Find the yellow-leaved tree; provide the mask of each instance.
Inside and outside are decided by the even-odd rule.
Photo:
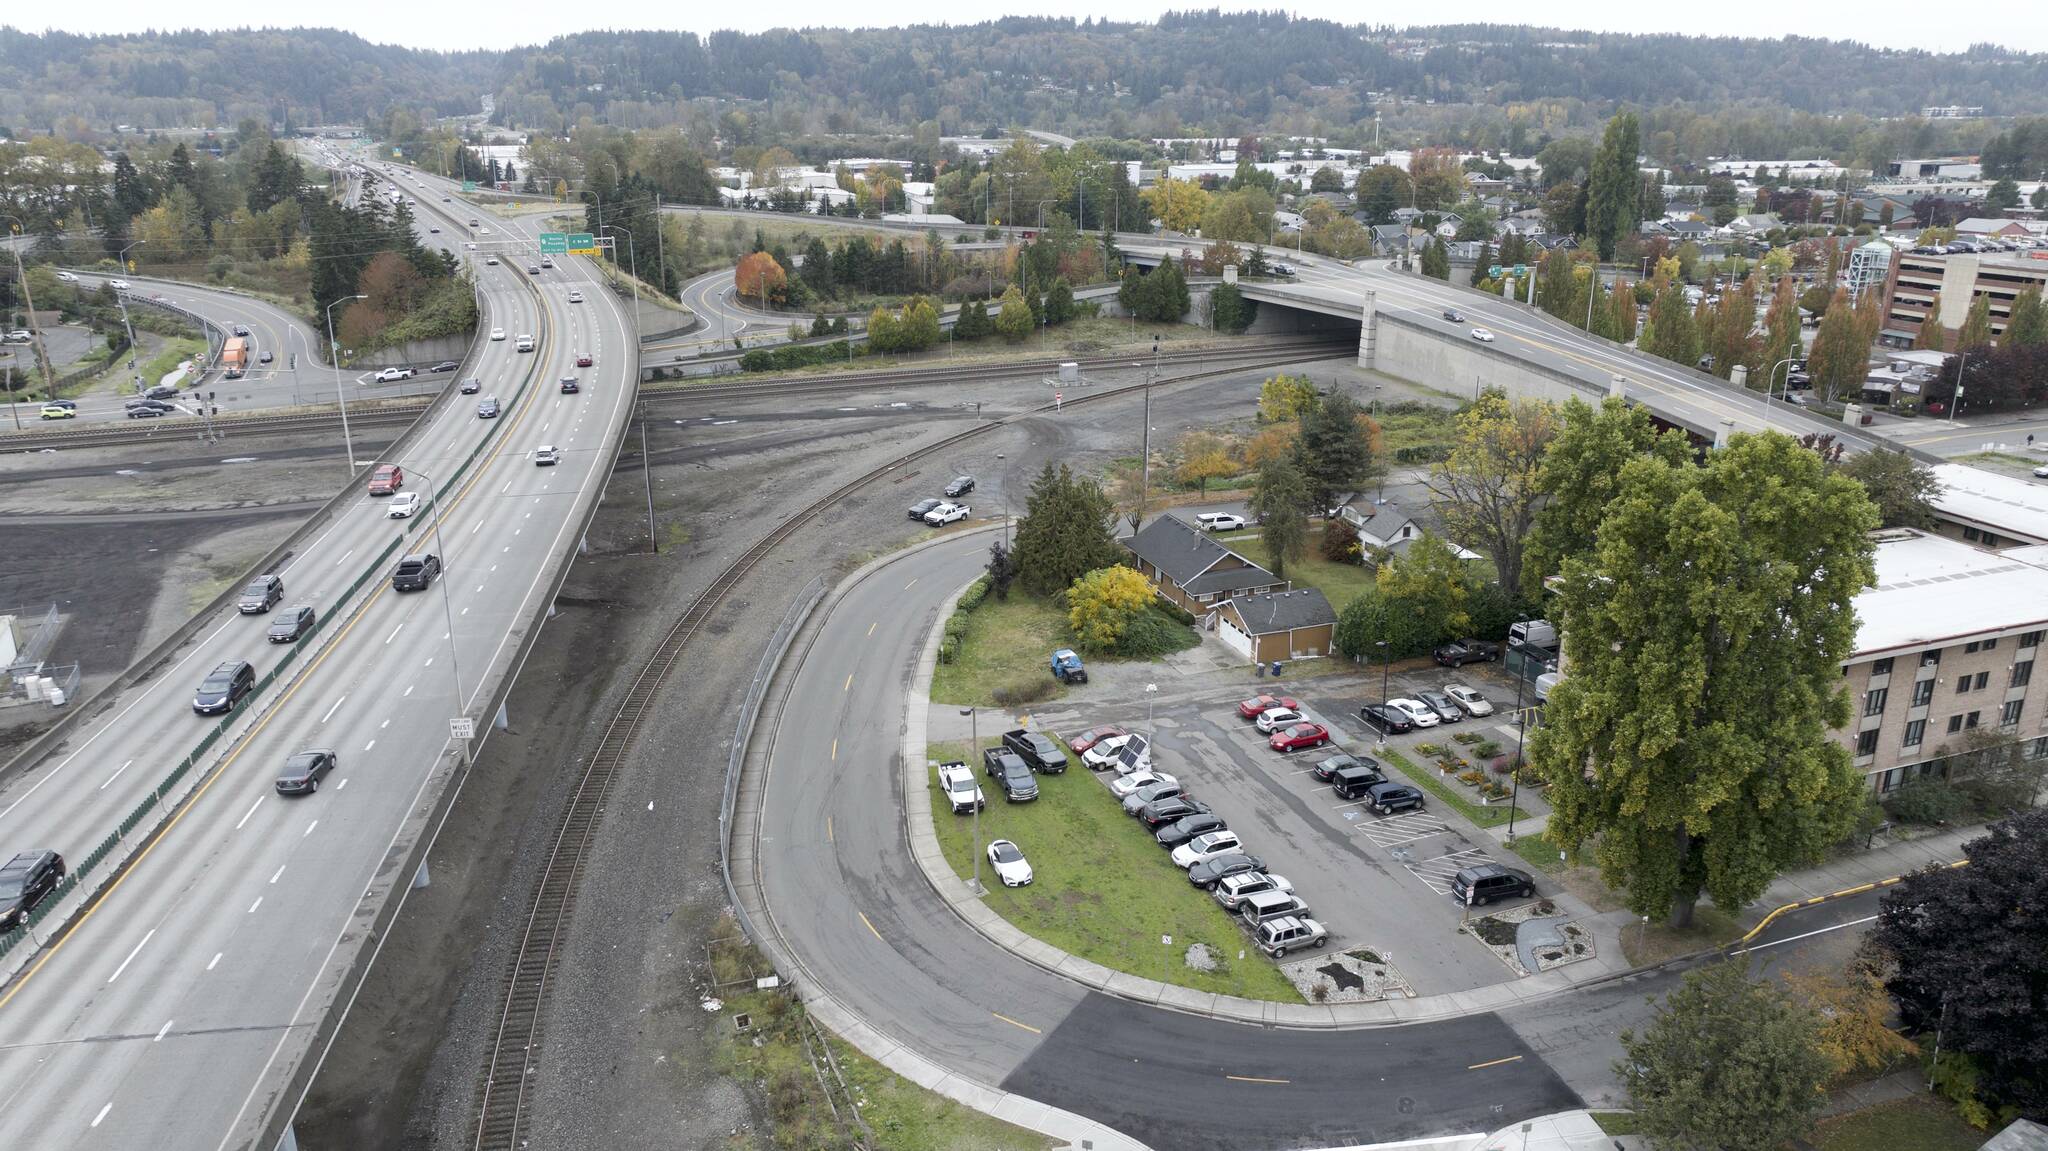
[[[1091,570],[1075,580],[1068,592],[1070,624],[1083,650],[1104,653],[1117,652],[1129,626],[1148,609],[1155,596],[1151,582],[1136,570],[1121,565]]]

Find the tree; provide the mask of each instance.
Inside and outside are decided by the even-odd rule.
[[[1381,164],[1365,170],[1358,176],[1354,191],[1360,210],[1367,218],[1367,223],[1375,225],[1389,223],[1393,218],[1393,211],[1410,198],[1410,179],[1404,170],[1389,164]]]
[[[1010,588],[1018,574],[1016,560],[1005,539],[999,537],[991,543],[989,561],[986,568],[990,589],[999,601],[1007,601]]]
[[[1117,563],[1123,553],[1112,533],[1114,509],[1108,497],[1094,481],[1076,477],[1065,464],[1056,469],[1048,462],[1033,483],[1024,514],[1017,524],[1013,554],[1025,589],[1045,596],[1069,587],[1081,574]]]
[[[1281,423],[1296,423],[1320,404],[1322,398],[1310,380],[1304,376],[1293,376],[1282,373],[1265,380],[1261,386],[1256,419],[1262,424]]]
[[[1809,372],[1816,386],[1829,401],[1859,391],[1868,371],[1868,345],[1858,339],[1860,325],[1847,303],[1846,291],[1837,287],[1831,297],[1808,357]]]
[[[1609,319],[1604,334],[1618,342],[1626,343],[1637,337],[1637,302],[1635,296],[1636,286],[1617,282],[1608,299]]]
[[[1044,304],[1044,322],[1050,325],[1058,325],[1067,322],[1073,318],[1076,306],[1072,287],[1064,277],[1056,277],[1046,290]]]
[[[1541,186],[1546,190],[1585,179],[1592,171],[1595,161],[1594,144],[1583,136],[1559,137],[1545,146],[1536,156],[1541,173]]]
[[[1130,625],[1148,611],[1157,594],[1150,580],[1131,567],[1112,565],[1087,572],[1074,581],[1068,592],[1069,623],[1084,650],[1104,654],[1118,654]]]
[[[1216,331],[1232,334],[1242,333],[1255,320],[1258,304],[1254,301],[1245,299],[1238,285],[1225,283],[1212,288],[1210,298],[1211,320]]]
[[[1471,621],[1466,606],[1470,593],[1469,578],[1463,563],[1447,541],[1433,533],[1424,533],[1397,556],[1379,556],[1375,578],[1376,591],[1398,612],[1413,620],[1413,638],[1427,648],[1465,633]]]
[[[1432,236],[1425,244],[1421,257],[1421,272],[1425,276],[1448,282],[1450,274],[1450,263],[1447,250],[1442,240]]]
[[[1651,306],[1639,345],[1649,353],[1689,367],[1694,366],[1701,354],[1698,336],[1692,310],[1685,297],[1684,290],[1676,281],[1671,281],[1660,290]]]
[[[1008,342],[1018,343],[1028,336],[1032,327],[1032,316],[1023,294],[1015,284],[1010,284],[998,302],[1000,310],[993,320],[994,330]]]
[[[1946,330],[1942,325],[1939,318],[1941,304],[1939,292],[1932,295],[1924,317],[1915,336],[1914,348],[1921,350],[1944,351],[1946,342]]]
[[[1730,910],[1756,900],[1782,868],[1812,863],[1848,833],[1867,783],[1830,733],[1850,717],[1840,669],[1854,644],[1856,594],[1872,584],[1876,509],[1858,484],[1785,435],[1738,435],[1700,463],[1639,457],[1624,464],[1589,554],[1565,558],[1550,616],[1559,626],[1572,672],[1552,691],[1531,758],[1551,785],[1549,836],[1567,851],[1591,839],[1603,876],[1638,914],[1668,914],[1674,926],[1685,926],[1701,893]]]
[[[1142,193],[1142,197],[1165,230],[1186,233],[1200,227],[1208,205],[1209,195],[1193,180],[1164,179]]]
[[[1341,193],[1344,188],[1342,172],[1338,169],[1333,167],[1320,167],[1311,178],[1310,191],[1314,193]]]
[[[2011,307],[2001,342],[2008,347],[2021,348],[2037,348],[2048,344],[2048,304],[2044,304],[2041,288],[2030,285],[2019,294]]]
[[[1184,485],[1196,485],[1205,496],[1207,482],[1239,474],[1243,465],[1231,455],[1229,442],[1219,435],[1201,428],[1190,429],[1178,442],[1179,461],[1175,469],[1175,480]]]
[[[1988,211],[2002,215],[2019,206],[2021,198],[2017,183],[2008,177],[1995,181],[1985,194],[1984,206]]]
[[[1730,960],[1692,971],[1666,998],[1641,1036],[1624,1030],[1619,1037],[1626,1057],[1614,1066],[1630,1096],[1641,1131],[1656,1145],[1765,1151],[1785,1145],[1807,1131],[1824,1101],[1831,1065],[1817,1037],[1821,1025],[1813,1010],[1787,996],[1774,983],[1749,981],[1744,960]]]
[[[1932,499],[1940,493],[1942,486],[1929,468],[1901,449],[1880,446],[1849,458],[1841,467],[1842,473],[1860,483],[1878,510],[1882,527],[1906,527],[1931,530],[1935,523]]]
[[[1334,392],[1300,412],[1300,429],[1296,443],[1296,464],[1307,478],[1312,508],[1320,512],[1333,506],[1340,495],[1349,495],[1364,486],[1375,472],[1373,441],[1377,427],[1348,395]]]
[[[1538,472],[1537,490],[1543,502],[1524,540],[1519,590],[1531,596],[1540,594],[1544,580],[1560,571],[1566,559],[1590,553],[1601,516],[1617,492],[1622,467],[1641,455],[1650,454],[1675,465],[1691,455],[1688,439],[1678,431],[1657,432],[1646,410],[1609,397],[1596,408],[1574,397],[1554,413],[1556,426]]]
[[[1276,576],[1285,578],[1287,564],[1306,555],[1309,532],[1308,517],[1313,498],[1309,480],[1293,460],[1283,457],[1270,460],[1259,469],[1250,506],[1260,522],[1261,541],[1268,558],[1268,565]]]
[[[1378,659],[1397,660],[1423,655],[1435,644],[1424,621],[1403,605],[1398,605],[1375,588],[1369,588],[1356,596],[1340,611],[1333,641],[1339,651],[1355,659],[1366,660]],[[1381,642],[1387,643],[1385,650],[1376,646]]]
[[[1791,278],[1780,278],[1765,316],[1763,344],[1758,359],[1764,370],[1764,378],[1752,382],[1768,390],[1783,382],[1779,375],[1782,363],[1784,376],[1788,377],[1792,366],[1784,362],[1800,357],[1803,351],[1797,302]]]
[[[1794,998],[1814,1009],[1820,1021],[1815,1044],[1832,1069],[1832,1078],[1839,1080],[1863,1071],[1881,1071],[1918,1051],[1918,1044],[1888,1026],[1893,1009],[1879,974],[1867,963],[1855,962],[1844,972],[1787,973],[1784,978]]]
[[[963,341],[981,339],[992,333],[995,328],[983,301],[975,301],[961,308],[953,329],[954,339]]]
[[[1989,295],[1979,294],[1974,298],[1962,327],[1958,330],[1957,345],[1958,350],[1968,350],[1982,347],[1990,343],[1992,338],[1989,308]]]
[[[752,301],[759,306],[778,293],[786,283],[786,273],[768,252],[754,252],[742,257],[735,270],[735,290],[741,297]]]
[[[1621,113],[1608,122],[1587,183],[1586,230],[1602,261],[1611,260],[1622,237],[1634,230],[1642,182],[1638,161],[1640,142],[1638,121],[1633,113]]]
[[[1926,1034],[1941,1029],[1943,1048],[1965,1054],[1979,1067],[1981,1088],[1993,1105],[2007,1105],[2037,1116],[2048,1109],[2048,958],[2048,919],[2040,911],[2048,902],[2048,810],[2034,809],[1991,826],[1986,835],[1963,845],[1969,867],[1933,868],[1911,875],[1884,895],[1872,938],[1896,965],[1886,984],[1908,1029]]]
[[[1485,550],[1492,557],[1500,582],[1508,588],[1521,587],[1524,542],[1533,525],[1542,492],[1540,485],[1544,457],[1558,430],[1556,408],[1544,401],[1510,401],[1502,391],[1489,390],[1457,417],[1456,440],[1448,457],[1433,467],[1425,485],[1447,533],[1457,540]]]

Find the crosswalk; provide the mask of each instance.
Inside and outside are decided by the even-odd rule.
[[[1378,847],[1390,848],[1432,837],[1449,830],[1448,825],[1438,818],[1426,812],[1413,812],[1383,819],[1360,819],[1356,830]]]

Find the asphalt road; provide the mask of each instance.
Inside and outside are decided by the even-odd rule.
[[[235,737],[218,745],[219,765],[184,812],[65,938],[0,992],[0,1143],[25,1147],[249,1147],[270,1111],[297,1105],[279,1094],[302,1059],[314,1024],[335,1005],[345,964],[362,945],[370,912],[409,877],[392,874],[392,843],[423,804],[431,770],[449,745],[448,717],[475,706],[539,611],[546,568],[603,484],[603,448],[627,420],[635,350],[627,317],[606,292],[571,307],[559,285],[527,285],[524,271],[505,267],[481,276],[491,322],[542,336],[537,355],[517,356],[508,340],[483,349],[480,372],[509,406],[472,482],[447,497],[437,533],[429,509],[403,524],[386,519],[384,499],[351,498],[282,565],[288,603],[313,602],[324,614],[358,614],[311,642],[332,645],[301,656],[299,679],[243,704]],[[101,840],[199,737],[207,722],[190,714],[189,692],[205,670],[230,657],[270,667],[283,651],[263,641],[267,617],[244,618],[229,611],[209,624],[156,675],[124,692],[51,758],[0,786],[0,852],[50,846],[75,859]],[[422,493],[448,478],[489,429],[466,401],[449,404],[397,458]],[[449,574],[425,594],[400,596],[378,577],[348,605],[335,602],[342,587],[401,529],[409,550],[441,552]],[[341,765],[318,794],[285,800],[271,786],[281,760],[301,747],[335,748]],[[598,356],[579,396],[556,390],[576,349]],[[563,448],[560,466],[537,469],[531,457],[541,443]],[[512,241],[538,242],[511,223],[493,222]],[[514,404],[514,384],[530,373],[533,385]]]

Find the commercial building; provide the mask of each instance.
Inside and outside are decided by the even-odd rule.
[[[1999,474],[1961,464],[1940,464],[1931,469],[1942,488],[1933,501],[1939,534],[1992,551],[2048,544],[2048,487],[2021,477]]]
[[[1939,307],[1938,321],[1950,334],[1961,328],[1977,296],[1988,297],[1993,339],[2001,335],[2015,299],[2027,288],[2048,289],[2048,252],[1931,254],[1906,251],[1893,256],[1887,286],[1886,310],[1880,338],[1900,346],[1914,343],[1938,297]]]

